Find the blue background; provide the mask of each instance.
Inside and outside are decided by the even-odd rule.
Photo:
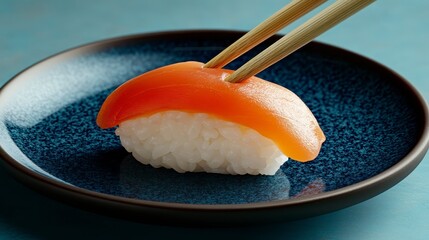
[[[429,234],[429,187],[428,162],[426,157],[416,170],[399,184],[380,195],[365,202],[343,210],[317,217],[293,222],[256,227],[201,229],[146,225],[98,215],[67,206],[40,195],[15,182],[4,170],[0,167],[0,238],[18,238],[22,239],[95,237],[107,239],[120,237],[163,238],[193,237],[198,238],[224,238],[229,236],[252,239],[287,239],[427,239]],[[269,0],[184,0],[180,1],[166,0],[106,1],[2,0],[0,4],[0,81],[1,85],[21,70],[38,61],[59,51],[101,39],[136,33],[184,29],[220,29],[249,30],[289,1]],[[386,65],[405,77],[428,99],[429,95],[429,82],[426,78],[429,61],[429,46],[426,42],[429,37],[429,2],[424,0],[403,1],[399,0],[378,1],[360,13],[321,36],[318,40],[343,47],[374,59]],[[286,33],[290,27],[281,32]]]

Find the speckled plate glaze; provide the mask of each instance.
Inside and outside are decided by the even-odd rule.
[[[190,60],[205,62],[242,35],[242,32],[219,31],[186,31],[137,35],[101,41],[66,51],[35,64],[10,80],[0,93],[0,144],[4,165],[21,181],[33,188],[70,204],[101,213],[152,223],[175,224],[214,224],[223,225],[257,223],[296,219],[325,213],[352,205],[374,196],[396,184],[414,169],[426,153],[428,144],[428,112],[423,99],[409,83],[390,70],[366,58],[332,46],[314,42],[263,72],[259,76],[287,87],[303,99],[314,113],[327,137],[320,154],[315,161],[304,163],[289,161],[273,176],[235,176],[201,173],[180,174],[168,169],[157,169],[139,164],[121,146],[113,130],[100,130],[95,123],[96,115],[103,101],[112,90],[128,79],[152,69],[171,63]],[[226,67],[235,69],[280,36],[276,36]]]

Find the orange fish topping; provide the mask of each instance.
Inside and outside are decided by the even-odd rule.
[[[229,70],[212,68],[203,68],[203,63],[195,62],[184,62],[170,65],[147,72],[126,82],[110,94],[101,107],[97,119],[97,124],[102,128],[109,128],[114,127],[127,120],[143,116],[147,116],[158,112],[172,110],[200,113],[207,113],[224,120],[237,123],[255,130],[273,141],[285,155],[295,160],[303,162],[313,160],[319,153],[322,144],[325,140],[325,136],[311,111],[299,97],[289,90],[283,87],[256,77],[252,77],[239,83],[231,83],[224,81],[225,77],[233,72]]]

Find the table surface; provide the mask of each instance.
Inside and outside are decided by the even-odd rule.
[[[429,176],[428,172],[429,160],[427,156],[414,172],[394,187],[375,197],[357,205],[325,215],[297,221],[254,227],[200,229],[146,225],[98,215],[68,206],[40,195],[16,182],[4,169],[0,167],[0,185],[2,193],[0,200],[0,238],[32,239],[94,237],[107,239],[123,237],[150,237],[169,238],[178,237],[213,238],[237,237],[251,239],[271,239],[288,237],[298,239],[428,239],[429,231]],[[97,40],[124,35],[147,32],[184,29],[220,29],[249,30],[289,1],[271,0],[184,0],[180,1],[166,0],[113,0],[97,1],[69,0],[65,1],[49,0],[1,0],[0,8],[0,86],[18,72],[36,62],[59,51]],[[321,36],[318,40],[343,47],[374,59],[393,69],[407,79],[428,99],[429,95],[429,82],[426,78],[429,67],[429,46],[426,41],[429,37],[428,0],[391,0],[377,2],[360,13]]]

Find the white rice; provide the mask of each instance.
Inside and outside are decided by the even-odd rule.
[[[140,162],[157,168],[164,167],[181,173],[188,172],[205,172],[227,174],[253,174],[274,175],[283,163],[288,160],[271,140],[261,135],[253,129],[234,123],[219,119],[207,114],[199,113],[191,113],[176,111],[165,111],[148,116],[122,122],[116,131],[125,149],[129,152]]]

